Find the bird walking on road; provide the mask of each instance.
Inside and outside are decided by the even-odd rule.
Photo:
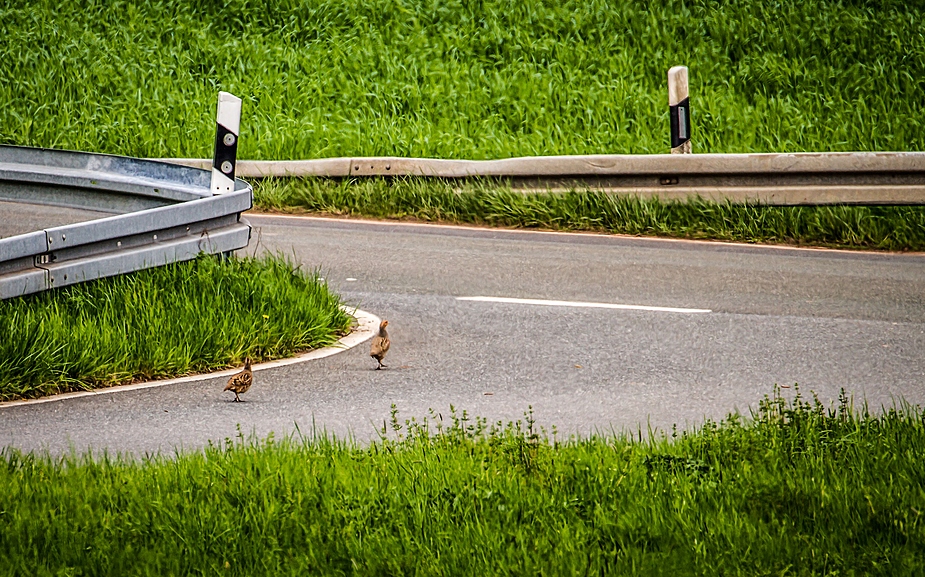
[[[224,391],[230,391],[234,392],[235,396],[234,402],[243,402],[238,396],[248,391],[253,382],[253,375],[249,358],[245,358],[245,365],[242,371],[231,376],[228,381]]]
[[[376,359],[379,364],[375,369],[378,370],[387,366],[382,363],[382,361],[390,347],[390,340],[386,328],[389,323],[387,320],[382,320],[380,324],[378,334],[373,338],[370,350],[370,356],[375,359]]]

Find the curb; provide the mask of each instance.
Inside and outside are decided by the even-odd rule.
[[[333,345],[319,349],[312,350],[300,355],[253,365],[252,370],[255,372],[324,358],[352,348],[368,340],[377,333],[380,320],[377,316],[362,310],[342,306],[343,310],[355,318],[358,323],[356,329],[340,339]],[[234,368],[211,373],[203,373],[176,378],[123,385],[91,390],[63,393],[39,398],[0,402],[0,409],[61,401],[71,399],[145,389],[216,378],[228,377],[239,372],[241,368]]]

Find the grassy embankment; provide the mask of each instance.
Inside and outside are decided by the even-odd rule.
[[[211,153],[216,90],[229,90],[245,98],[240,158],[270,159],[384,155],[460,158],[501,158],[522,155],[665,152],[668,148],[665,72],[679,62],[691,66],[695,152],[774,152],[868,150],[925,150],[925,121],[918,96],[925,91],[925,7],[921,3],[808,1],[795,3],[678,1],[614,4],[610,2],[405,2],[397,0],[325,1],[232,1],[220,6],[187,0],[140,4],[98,2],[70,3],[13,1],[0,10],[0,102],[0,142],[159,157],[208,157]],[[924,210],[920,208],[753,208],[698,203],[670,205],[604,198],[515,198],[501,191],[447,204],[443,184],[419,185],[414,196],[394,192],[383,202],[397,208],[385,211],[365,201],[377,183],[340,191],[335,184],[293,184],[299,190],[314,189],[316,197],[288,208],[389,217],[411,214],[426,219],[740,240],[922,250]]]
[[[778,397],[765,401],[753,421],[733,417],[669,438],[642,440],[623,437],[562,440],[538,430],[530,419],[503,427],[456,416],[445,422],[436,415],[427,424],[394,421],[386,439],[365,447],[323,437],[277,441],[230,440],[197,453],[132,460],[99,455],[52,458],[3,450],[0,456],[0,574],[167,574],[568,575],[607,573],[649,575],[921,575],[925,567],[925,475],[920,458],[925,446],[925,417],[919,409],[907,407],[875,415],[853,413],[845,404],[828,411],[816,402],[787,403]]]
[[[281,257],[220,260],[210,257],[86,283],[0,302],[0,400],[8,400],[227,368],[242,365],[245,355],[257,360],[290,356],[298,352],[330,344],[349,328],[350,318],[339,309],[340,301],[316,275],[299,271]]]

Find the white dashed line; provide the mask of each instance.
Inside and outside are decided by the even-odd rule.
[[[464,301],[489,302],[499,303],[549,306],[615,309],[694,314],[712,313],[711,309],[703,309],[668,307],[622,304],[590,302],[565,301],[534,299],[527,299],[500,297],[475,296],[471,297],[457,297],[457,300]]]

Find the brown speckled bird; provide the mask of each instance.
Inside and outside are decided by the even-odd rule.
[[[378,370],[387,366],[382,363],[382,361],[389,349],[390,345],[390,340],[386,328],[389,323],[387,320],[382,320],[380,324],[378,334],[373,338],[370,350],[370,356],[378,361],[379,365],[375,368]]]
[[[253,373],[251,369],[250,359],[246,357],[244,369],[240,372],[235,374],[230,377],[224,390],[225,391],[231,390],[235,394],[235,398],[233,402],[242,402],[238,395],[247,392],[253,383]]]

